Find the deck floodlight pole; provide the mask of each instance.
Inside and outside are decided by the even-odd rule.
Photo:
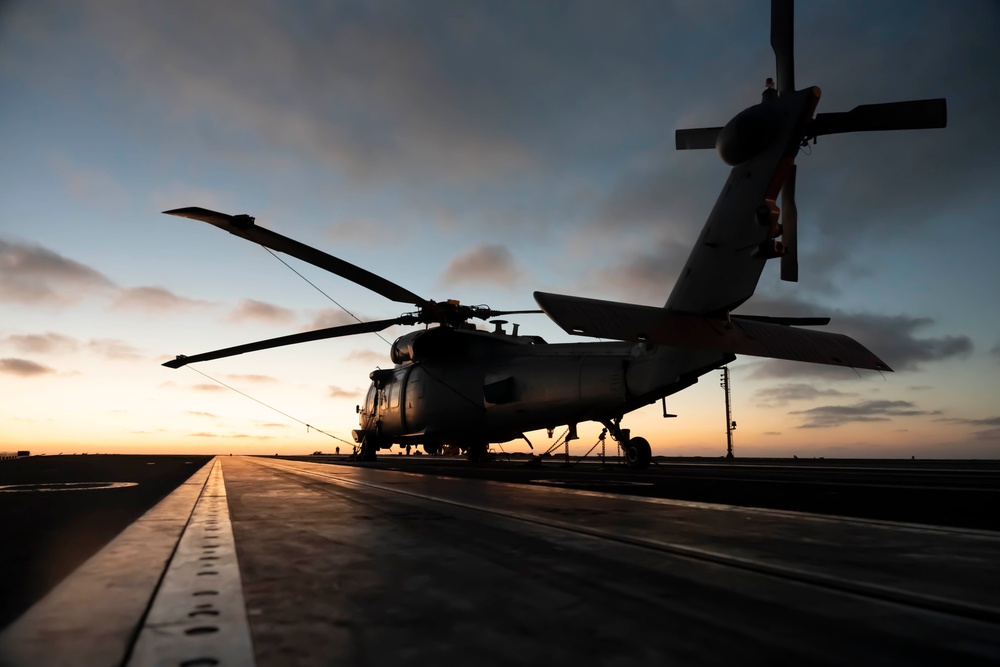
[[[723,366],[720,386],[724,389],[725,396],[726,416],[727,446],[727,450],[726,459],[734,459],[733,446],[733,431],[736,427],[736,422],[732,420],[730,382],[730,376],[728,366]]]

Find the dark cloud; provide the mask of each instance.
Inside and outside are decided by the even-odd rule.
[[[519,273],[512,254],[506,246],[497,244],[485,244],[465,252],[453,259],[444,272],[442,282],[449,284],[454,283],[489,283],[501,285],[509,285],[518,281]]]
[[[789,412],[794,415],[802,415],[805,420],[798,428],[830,428],[853,422],[867,422],[888,421],[893,417],[904,417],[939,414],[939,411],[931,412],[919,409],[912,402],[899,400],[872,400],[857,403],[853,405],[834,405],[820,406],[805,410]]]
[[[114,288],[114,283],[98,271],[38,245],[23,244],[0,239],[0,301],[30,305],[40,304],[53,305],[66,305],[77,301],[86,295]]]
[[[966,425],[981,428],[981,430],[976,430],[973,435],[977,440],[1000,440],[1000,416],[976,419],[960,418],[942,418],[937,421],[941,421],[961,425]]]
[[[745,310],[754,314],[797,317],[804,316],[829,315],[832,321],[826,328],[832,332],[845,334],[853,338],[883,359],[896,371],[918,370],[925,363],[963,357],[971,353],[973,346],[971,339],[963,335],[947,335],[935,337],[917,337],[920,331],[935,323],[932,318],[866,313],[852,313],[834,309],[827,309],[795,300],[771,300],[756,297]],[[785,378],[801,376],[819,376],[831,379],[847,379],[857,376],[848,369],[783,361],[769,360],[759,365],[753,376]]]
[[[113,306],[118,309],[149,313],[177,312],[208,305],[208,302],[182,297],[163,287],[153,286],[124,288]]]
[[[622,299],[628,302],[661,305],[665,303],[675,282],[686,261],[691,249],[691,244],[663,238],[659,243],[655,242],[647,242],[643,250],[625,254],[621,261],[601,269],[596,273],[603,289],[610,289]]]
[[[295,320],[295,314],[290,309],[264,302],[251,299],[242,299],[234,311],[229,314],[228,319],[235,322],[255,321],[270,324],[287,324]]]
[[[77,350],[79,346],[79,341],[72,337],[52,332],[47,332],[43,334],[9,335],[4,341],[21,352],[29,354],[44,354],[58,352],[71,352]]]
[[[820,389],[810,384],[798,383],[788,383],[761,389],[753,394],[761,407],[778,407],[783,406],[792,401],[807,400],[813,400],[818,398],[835,396],[839,397],[855,395],[854,394],[833,389]]]
[[[53,369],[33,361],[16,358],[4,358],[0,360],[0,372],[21,377],[32,377],[54,373]]]
[[[346,389],[336,386],[329,386],[328,391],[328,397],[337,399],[350,398],[355,398],[359,397],[361,393],[360,390],[352,390]]]

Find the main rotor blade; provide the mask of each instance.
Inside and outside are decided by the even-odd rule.
[[[809,138],[823,135],[861,131],[943,128],[947,126],[947,111],[945,98],[931,99],[857,106],[849,112],[821,113],[817,115],[806,131]]]
[[[394,324],[413,323],[416,319],[404,316],[398,318],[332,327],[279,337],[190,356],[179,355],[176,359],[167,362],[161,365],[171,368],[178,368],[191,363],[216,359],[267,349],[307,342],[351,335],[381,331]]]
[[[718,136],[723,127],[712,127],[710,128],[700,128],[680,129],[675,131],[675,144],[677,150],[706,149],[715,149]]]
[[[796,176],[797,166],[793,164],[782,188],[781,194],[782,206],[781,210],[782,240],[784,251],[780,261],[780,277],[782,281],[798,282],[797,239],[797,208],[795,200]]]
[[[776,67],[777,90],[780,96],[787,92],[794,92],[795,88],[794,79],[794,6],[792,0],[771,0],[771,43],[776,59]]]
[[[256,225],[252,217],[244,215],[233,216],[208,210],[200,207],[188,207],[165,211],[164,214],[188,218],[209,223],[239,237],[287,254],[347,279],[375,292],[393,301],[424,306],[428,301],[404,288],[384,278],[338,258],[289,238]]]

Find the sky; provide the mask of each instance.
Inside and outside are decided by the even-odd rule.
[[[198,222],[160,214],[185,205],[255,215],[259,224],[382,275],[426,298],[532,309],[535,290],[662,306],[729,172],[714,151],[674,151],[674,129],[721,125],[756,101],[775,64],[769,45],[768,1],[391,2],[61,2],[13,0],[0,8],[0,448],[58,452],[305,453],[347,446],[303,424],[348,440],[372,369],[389,366],[388,345],[373,334],[288,347],[170,370],[159,365],[170,358],[352,321],[340,306],[363,319],[391,318],[408,309],[298,260],[287,260],[337,305],[259,247]],[[800,2],[796,16],[796,84],[823,88],[818,112],[845,111],[860,104],[946,96],[949,120],[947,129],[826,136],[797,157],[801,282],[782,284],[771,261],[743,314],[831,316],[829,330],[852,335],[897,371],[887,374],[743,357],[731,364],[736,456],[996,458],[1000,452],[1000,194],[1000,135],[994,122],[1000,98],[1000,6],[991,0],[843,2]],[[629,414],[623,424],[650,441],[655,455],[714,456],[726,453],[725,408],[717,372],[666,402],[675,419],[663,420],[659,404]],[[558,343],[574,340],[542,315],[524,315],[520,330]],[[600,425],[580,424],[579,454],[595,442]],[[528,435],[538,448],[550,442],[543,431]]]

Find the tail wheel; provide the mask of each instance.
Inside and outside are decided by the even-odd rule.
[[[641,437],[630,438],[624,447],[626,463],[628,467],[638,469],[644,469],[649,466],[651,459],[651,448],[647,440]]]

